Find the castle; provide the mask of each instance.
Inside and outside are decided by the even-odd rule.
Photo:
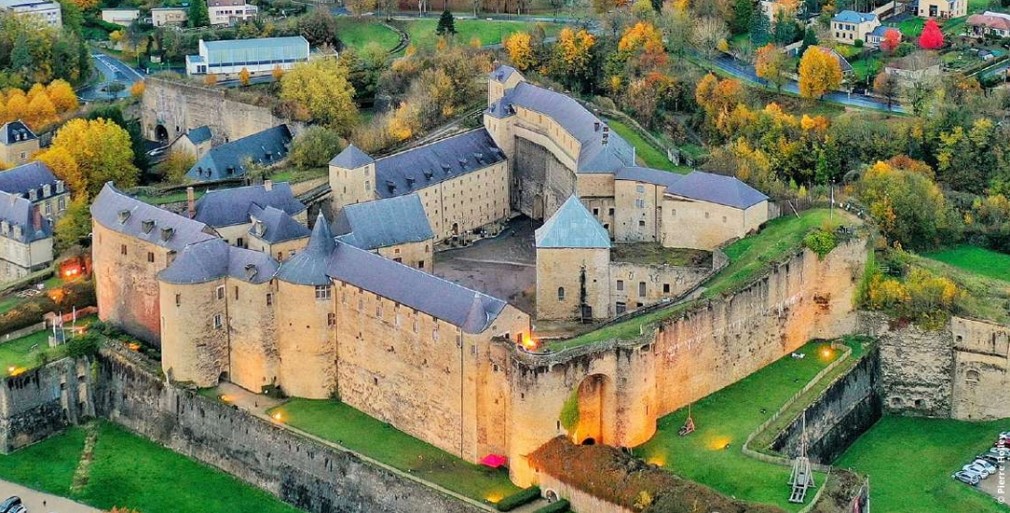
[[[531,316],[503,301],[434,276],[436,243],[493,230],[516,211],[545,222],[537,234],[537,319],[601,319],[681,293],[705,278],[697,275],[687,282],[659,268],[613,267],[611,245],[651,242],[665,247],[709,250],[755,229],[769,218],[768,198],[734,178],[695,172],[683,176],[636,166],[634,149],[585,108],[567,96],[527,83],[516,70],[503,66],[491,74],[484,127],[377,160],[351,145],[330,161],[329,180],[336,215],[332,226],[321,214],[312,224],[288,185],[272,183],[206,193],[198,202],[190,197],[187,215],[177,215],[127,196],[108,183],[93,203],[93,260],[100,317],[160,347],[166,378],[206,388],[226,379],[256,393],[276,388],[292,397],[335,398],[466,460],[477,461],[489,454],[508,455],[513,478],[522,485],[536,480],[524,456],[558,433],[625,447],[646,441],[655,430],[655,419],[709,386],[675,392],[684,344],[667,337],[657,346],[646,340],[630,350],[608,345],[580,368],[549,364],[522,348],[534,346]],[[852,284],[848,264],[810,263],[800,267],[832,266],[843,282],[805,283],[786,270],[777,287],[760,296],[764,306],[747,310],[749,317],[803,301],[818,287],[841,290]],[[702,369],[714,384],[745,374],[807,340],[818,327],[807,326],[754,351],[748,361]],[[562,427],[556,415],[573,392],[588,405],[579,426]],[[726,343],[706,336],[688,346]]]

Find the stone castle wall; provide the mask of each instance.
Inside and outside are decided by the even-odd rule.
[[[78,423],[82,418],[95,416],[91,396],[93,383],[89,361],[65,358],[17,376],[6,378],[0,386],[0,451],[5,454],[40,441],[60,431],[69,425]]]

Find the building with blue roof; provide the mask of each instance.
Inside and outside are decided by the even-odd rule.
[[[186,56],[186,71],[189,76],[210,74],[231,76],[239,74],[245,68],[251,75],[270,74],[277,67],[287,71],[299,63],[308,61],[310,50],[309,42],[302,35],[292,37],[280,37],[211,41],[200,40],[198,44],[198,54]]]
[[[0,162],[10,165],[18,165],[27,163],[40,148],[38,137],[26,124],[19,120],[15,120],[0,125]]]
[[[23,197],[29,201],[43,216],[52,220],[57,220],[62,217],[70,203],[70,192],[63,181],[57,178],[46,164],[40,161],[33,161],[28,163],[0,172],[0,191]]]
[[[245,175],[251,165],[269,167],[278,164],[287,157],[293,137],[287,125],[281,125],[211,148],[191,167],[186,176],[191,180],[205,182],[239,178]]]
[[[22,196],[0,191],[0,284],[8,283],[50,266],[53,260],[53,220],[42,215],[38,206]]]
[[[832,17],[830,27],[833,39],[839,43],[851,45],[855,45],[857,41],[867,42],[870,36],[881,24],[877,15],[873,13],[865,13],[848,10],[843,10]]]
[[[391,260],[431,272],[433,271],[433,251],[435,238],[419,196],[415,192],[407,195],[348,205],[339,211],[334,219],[333,230],[338,240],[363,250],[372,251]]]
[[[214,143],[214,139],[212,131],[210,127],[205,125],[187,131],[177,139],[170,144],[170,151],[175,152],[184,152],[191,155],[196,159],[202,158],[212,147]]]
[[[227,243],[246,248],[249,242],[249,234],[257,220],[268,223],[261,226],[274,228],[269,236],[263,231],[259,238],[267,237],[270,242],[283,242],[296,237],[276,238],[278,229],[283,228],[287,234],[293,231],[287,227],[293,222],[307,227],[307,207],[296,198],[289,183],[283,182],[274,184],[270,179],[261,184],[223,189],[210,190],[193,204],[193,219],[212,227]],[[282,221],[274,218],[282,214],[290,219]]]

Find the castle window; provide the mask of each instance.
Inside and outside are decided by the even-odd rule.
[[[221,329],[223,326],[223,320],[221,315],[219,314],[215,314],[213,318],[214,328],[217,329]]]
[[[644,208],[645,206],[645,200],[643,199],[636,199],[635,202],[637,208]]]
[[[124,244],[122,244],[121,247],[121,255],[125,256],[126,254],[127,256],[127,246]]]
[[[225,287],[223,286],[218,286],[215,291],[215,298],[218,300],[223,300],[225,297]]]
[[[599,209],[594,207],[592,211],[594,216],[598,216],[599,214]]]
[[[974,369],[970,369],[966,371],[966,380],[969,382],[974,382],[976,383],[980,381],[980,372]]]
[[[727,216],[723,216],[722,218],[722,222],[725,223],[727,222]]]
[[[646,223],[645,222],[644,220],[639,220],[638,224],[640,228],[641,227],[644,227]]]
[[[237,300],[239,299],[239,290],[238,286],[235,286],[234,289],[234,299]]]
[[[420,269],[423,269],[425,261],[424,260],[420,260],[419,262],[418,260],[418,265],[416,266]]]
[[[615,212],[615,209],[613,208],[609,208],[608,212],[609,214],[609,216],[614,216]]]
[[[436,342],[439,340],[439,332],[437,322],[432,332],[432,340]]]
[[[705,217],[706,219],[710,218],[710,214],[709,212],[705,212]]]
[[[181,294],[177,294],[179,293],[175,294],[175,304],[177,307],[181,306]]]
[[[272,306],[273,304],[273,294],[271,293],[267,293],[266,296],[266,305],[268,306]]]
[[[665,293],[669,293],[670,291],[670,284],[666,283],[664,283],[663,286],[663,292]]]
[[[327,314],[327,325],[330,327],[334,327],[336,324],[336,314],[331,312]]]
[[[644,297],[646,294],[646,282],[639,282],[638,293],[639,297]]]
[[[615,306],[615,314],[617,315],[621,315],[625,313],[626,311],[626,303],[622,302],[617,302]]]
[[[331,287],[328,285],[316,285],[315,288],[315,298],[318,300],[327,300],[331,298]]]
[[[415,334],[418,333],[418,322],[416,318],[416,316],[412,321],[412,330]]]
[[[153,252],[148,252],[147,255],[147,260],[149,263],[153,263],[155,261],[154,254]]]
[[[618,291],[623,291],[624,289],[624,281],[622,280],[617,280],[616,287]]]
[[[636,186],[636,192],[640,193],[644,193],[644,185],[640,184],[639,184],[637,185]]]
[[[557,292],[558,298],[559,302],[560,301],[564,300],[565,296],[565,291],[563,287],[559,287]]]
[[[370,188],[370,182],[366,180],[364,183],[364,190],[366,193],[369,192]]]

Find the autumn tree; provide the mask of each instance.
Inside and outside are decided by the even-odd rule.
[[[839,61],[832,53],[821,47],[814,46],[809,48],[802,56],[799,66],[799,88],[801,96],[808,98],[820,98],[827,92],[840,86],[842,79],[842,73]]]
[[[172,183],[184,183],[186,174],[196,163],[196,159],[194,155],[186,151],[171,151],[160,167],[165,181]]]
[[[586,84],[590,71],[590,65],[592,58],[592,51],[596,43],[596,37],[584,29],[576,30],[566,27],[559,34],[555,48],[555,58],[554,69],[557,74],[563,77],[570,86],[582,89]]]
[[[891,28],[885,31],[884,36],[879,45],[881,50],[887,55],[893,54],[897,49],[901,42],[901,34],[899,30]]]
[[[513,66],[521,71],[525,71],[536,64],[536,56],[532,44],[532,36],[527,32],[516,32],[509,35],[504,42],[504,48]]]
[[[106,182],[113,181],[120,187],[127,188],[135,186],[139,177],[139,170],[134,166],[132,145],[129,133],[114,122],[102,118],[94,120],[74,119],[69,121],[58,130],[50,147],[39,155],[38,159],[50,165],[58,177],[64,180],[76,198],[90,199],[99,192]]]
[[[939,187],[922,171],[897,167],[887,162],[878,162],[866,169],[856,186],[857,194],[888,240],[909,248],[931,247],[940,242],[941,234],[950,227],[951,212]]]
[[[249,70],[244,66],[240,71],[239,76],[239,80],[240,84],[244,87],[250,85],[250,74]]]
[[[921,48],[929,50],[933,50],[941,48],[944,43],[944,37],[938,25],[934,19],[928,19],[924,26],[918,42]]]
[[[326,125],[341,133],[348,133],[358,117],[357,107],[353,100],[355,92],[353,87],[348,80],[348,70],[339,60],[331,58],[322,58],[297,65],[282,77],[280,99],[295,102],[305,109],[313,121]]]
[[[775,84],[777,91],[781,92],[782,85],[788,80],[789,60],[785,54],[777,47],[771,43],[758,49],[755,56],[755,71],[758,76]]]
[[[626,30],[618,42],[618,51],[629,59],[634,69],[641,72],[664,66],[667,60],[666,51],[664,47],[662,33],[656,26],[649,22],[638,22]]]
[[[334,16],[326,9],[318,8],[305,15],[301,16],[298,20],[298,31],[313,47],[325,45],[336,46],[337,42],[337,22]]]
[[[339,134],[335,131],[324,127],[314,126],[306,129],[294,139],[289,157],[290,164],[303,169],[325,167],[332,158],[342,150],[344,145]]]
[[[34,129],[40,128],[53,122],[57,119],[55,106],[44,92],[35,96],[30,102],[28,106],[28,114],[24,121]]]
[[[895,75],[882,70],[875,78],[873,84],[873,89],[876,94],[884,97],[887,101],[888,110],[890,110],[894,100],[898,95],[900,91],[898,79]]]
[[[718,18],[712,17],[705,17],[695,22],[692,32],[692,42],[698,51],[711,58],[720,42],[725,41],[729,36],[729,32],[724,21]]]
[[[138,98],[142,97],[146,87],[144,80],[138,80],[131,85],[130,91],[131,97]]]
[[[274,80],[278,82],[281,80],[284,75],[284,71],[278,63],[272,70],[271,74]]]
[[[664,4],[659,21],[667,41],[667,46],[671,53],[677,54],[681,54],[689,48],[691,40],[691,30],[693,23],[690,13],[686,6],[681,2],[668,2]]]
[[[203,81],[205,85],[212,87],[216,85],[218,81],[217,75],[213,73],[209,73],[205,76]]]
[[[62,113],[77,110],[79,103],[75,92],[70,84],[64,80],[57,79],[51,82],[46,88],[46,92],[58,113]]]

